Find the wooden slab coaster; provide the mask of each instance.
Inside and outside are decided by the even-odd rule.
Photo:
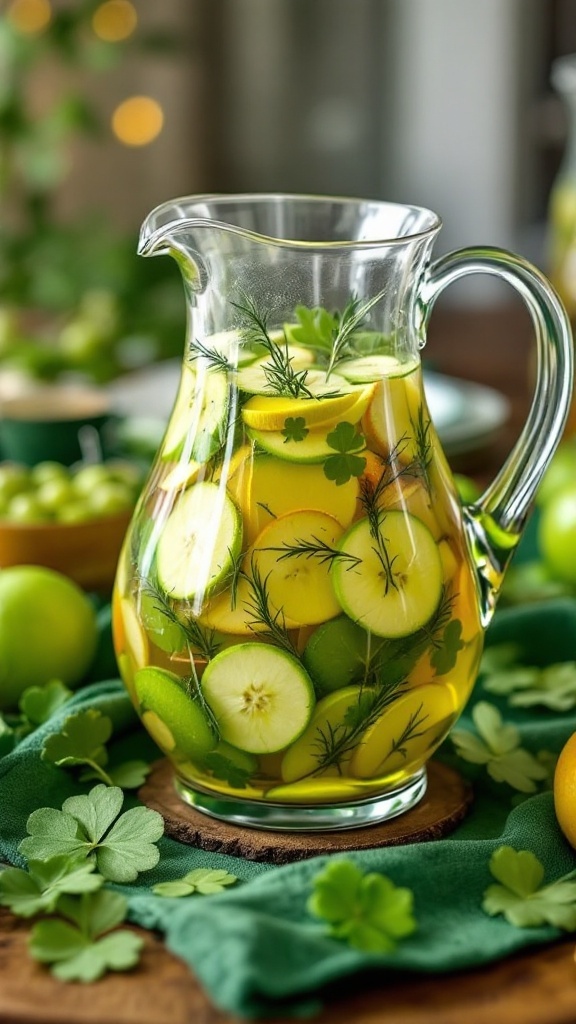
[[[167,834],[180,841],[208,851],[224,853],[252,860],[281,864],[318,855],[344,851],[405,844],[439,838],[453,830],[466,814],[472,801],[472,788],[456,771],[438,762],[428,764],[428,789],[423,799],[414,808],[388,822],[355,829],[326,832],[277,832],[233,825],[211,817],[186,804],[175,790],[172,769],[168,761],[164,759],[154,764],[146,782],[138,794],[143,803],[163,815]]]

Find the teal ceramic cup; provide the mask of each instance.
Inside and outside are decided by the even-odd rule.
[[[111,413],[109,396],[95,389],[70,387],[50,387],[5,400],[0,404],[0,455],[4,459],[32,466],[47,459],[69,465],[84,458],[91,461],[113,454],[114,428],[118,418]]]

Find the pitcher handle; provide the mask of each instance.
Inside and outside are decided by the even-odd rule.
[[[539,483],[561,439],[571,400],[573,377],[573,349],[570,323],[560,300],[544,275],[525,259],[500,248],[475,247],[453,251],[432,264],[424,288],[424,321],[426,326],[437,297],[445,287],[468,273],[492,274],[507,282],[518,291],[529,311],[535,330],[537,346],[537,377],[533,401],[525,424],[502,468],[477,502],[463,507],[464,524],[479,582],[481,611],[484,627],[490,621],[506,567],[517,545]]]

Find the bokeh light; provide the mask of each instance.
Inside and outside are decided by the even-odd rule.
[[[127,38],[135,31],[138,19],[135,7],[129,0],[107,0],[95,10],[92,19],[92,27],[95,34],[105,42],[118,42]]]
[[[6,15],[12,26],[22,33],[29,34],[36,34],[45,30],[52,18],[52,10],[49,0],[12,0],[7,9]]]
[[[163,111],[159,103],[151,97],[143,96],[133,96],[120,103],[112,115],[112,129],[119,141],[128,146],[143,146],[149,144],[158,136],[162,129],[164,121]]]

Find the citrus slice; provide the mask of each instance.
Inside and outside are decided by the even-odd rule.
[[[353,359],[345,360],[338,363],[338,373],[353,383],[376,382],[384,378],[404,376],[413,371],[415,367],[414,363],[406,365],[402,363],[394,356],[382,354],[372,354]]]
[[[341,610],[332,585],[332,571],[333,557],[326,551],[336,551],[343,532],[341,525],[333,517],[322,512],[304,510],[291,513],[274,520],[261,533],[252,554],[252,561],[266,585],[268,600],[273,615],[279,614],[292,624],[307,625],[323,622],[336,616]]]
[[[312,684],[307,674],[296,658],[277,648],[258,643],[247,643],[231,647],[217,655],[208,665],[202,677],[202,691],[216,719],[222,739],[243,751],[256,754],[272,752],[283,749],[296,740],[306,727],[311,716],[315,700]]]
[[[331,422],[342,416],[357,402],[359,386],[351,384],[334,373],[328,378],[323,370],[310,370],[307,375],[305,384],[315,397],[279,397],[260,395],[255,395],[243,406],[242,417],[247,426],[262,430],[278,431],[284,429],[286,417],[296,418],[301,417],[307,427]]]
[[[312,677],[317,693],[324,695],[355,682],[361,681],[370,663],[382,641],[373,637],[358,625],[343,615],[319,626],[312,634],[306,645],[302,657],[303,662]]]
[[[440,599],[442,588],[442,564],[437,545],[427,527],[418,518],[399,511],[391,511],[381,516],[377,541],[373,535],[372,526],[367,518],[354,523],[339,543],[340,551],[359,561],[352,565],[345,559],[335,560],[332,572],[334,587],[342,608],[351,619],[378,636],[390,638],[407,636],[425,625],[435,611]]]
[[[374,724],[367,729],[350,761],[350,774],[362,778],[370,778],[386,774],[392,774],[425,762],[429,754],[445,735],[456,714],[457,710],[452,689],[440,684],[428,684],[414,689],[394,701],[382,714]]]
[[[216,739],[199,704],[187,694],[179,677],[163,669],[152,667],[147,667],[135,672],[134,685],[141,709],[143,723],[159,746],[167,753],[178,753],[190,758],[201,758],[216,747]]]
[[[337,487],[325,475],[321,466],[282,462],[267,455],[259,455],[242,463],[229,479],[228,490],[242,513],[245,539],[251,544],[273,519],[295,511],[305,509],[322,511],[331,515],[345,528],[350,525],[358,507],[359,483],[356,477]]]
[[[339,737],[343,742],[347,731],[345,721],[350,708],[357,708],[362,689],[358,686],[348,686],[321,699],[318,703],[308,725],[303,733],[284,755],[281,767],[281,777],[286,782],[294,782],[322,769],[331,741],[337,746]],[[327,762],[324,771],[330,766]],[[342,756],[346,753],[343,747]]]
[[[573,733],[563,746],[555,768],[553,787],[555,812],[558,823],[564,835],[572,847],[576,848],[576,733]]]
[[[228,375],[220,370],[208,369],[198,372],[195,367],[185,363],[178,393],[161,449],[163,459],[175,459],[185,452],[186,458],[202,463],[208,459],[222,443],[228,408]]]
[[[195,485],[180,495],[166,523],[158,544],[156,559],[158,581],[163,590],[172,598],[191,600],[198,595],[202,600],[231,569],[234,560],[240,552],[242,532],[241,516],[229,496],[216,484],[204,482]]]

